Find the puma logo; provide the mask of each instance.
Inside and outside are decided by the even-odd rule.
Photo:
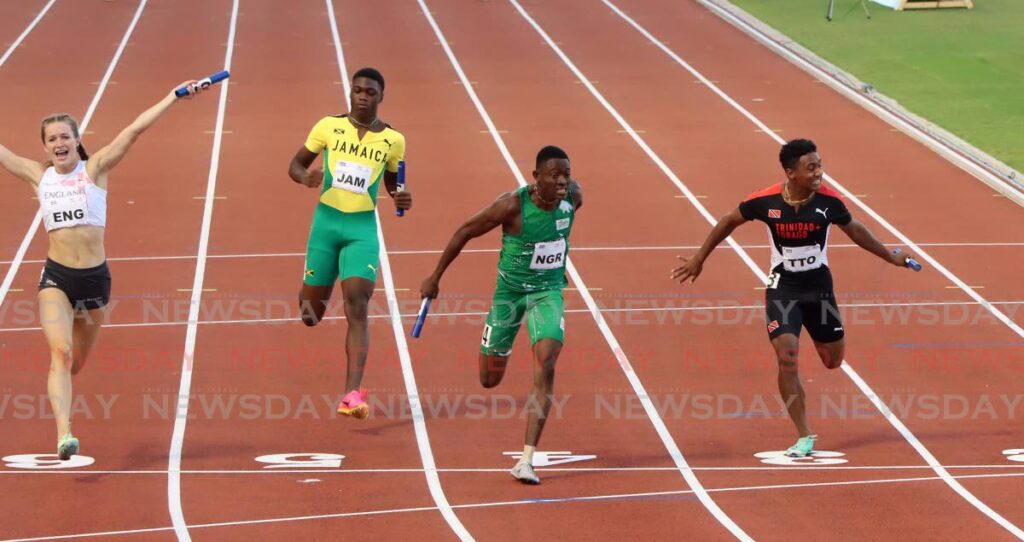
[[[827,212],[828,208],[826,208],[823,210],[819,208],[817,208],[816,207],[815,212],[820,213],[827,219]]]
[[[367,264],[367,267],[375,274],[377,273],[377,269],[371,264]]]

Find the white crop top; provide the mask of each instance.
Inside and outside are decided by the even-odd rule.
[[[106,219],[107,191],[97,186],[87,173],[86,161],[82,160],[70,174],[60,174],[52,166],[47,168],[38,186],[37,192],[46,231],[83,225],[105,227]]]

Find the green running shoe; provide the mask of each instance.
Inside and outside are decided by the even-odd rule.
[[[68,460],[79,452],[80,448],[80,441],[69,432],[58,441],[58,455],[60,460],[64,461]]]
[[[789,457],[800,458],[809,456],[813,450],[817,435],[809,435],[806,437],[802,437],[792,446],[787,450],[786,455]]]

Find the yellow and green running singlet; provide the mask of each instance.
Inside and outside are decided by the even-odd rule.
[[[398,172],[398,163],[404,158],[405,146],[405,136],[388,126],[381,132],[367,132],[360,141],[358,131],[346,115],[322,118],[312,129],[305,144],[306,149],[316,154],[324,153],[324,181],[319,201],[339,211],[349,213],[372,211],[375,207],[380,183],[385,169],[392,172]]]
[[[325,117],[314,126],[305,144],[309,152],[324,154],[324,180],[318,204],[314,213],[308,242],[303,283],[314,286],[329,286],[339,278],[343,281],[354,276],[376,282],[379,265],[379,245],[375,209],[379,187],[385,170],[397,173],[399,161],[404,158],[405,144],[404,136],[388,126],[381,132],[368,132],[359,140],[357,129],[346,116]]]

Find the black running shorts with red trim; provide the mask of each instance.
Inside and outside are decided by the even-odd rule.
[[[799,337],[802,327],[806,328],[812,339],[819,343],[829,343],[844,339],[844,328],[835,299],[830,272],[826,272],[812,288],[804,289],[782,286],[767,288],[765,297],[767,330],[770,340],[790,332]]]

